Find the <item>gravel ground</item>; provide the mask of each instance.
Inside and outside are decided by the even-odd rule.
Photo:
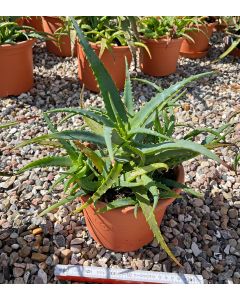
[[[183,195],[183,199],[176,200],[168,209],[161,227],[166,241],[174,253],[180,260],[185,268],[178,269],[154,241],[136,252],[122,253],[114,253],[95,243],[87,232],[83,215],[69,217],[68,212],[76,207],[77,201],[53,213],[48,214],[46,218],[37,217],[38,212],[63,197],[62,186],[50,193],[48,190],[52,182],[59,172],[59,168],[39,169],[25,173],[18,177],[0,178],[0,283],[58,283],[53,274],[55,265],[59,263],[127,268],[158,271],[179,272],[202,275],[206,283],[240,283],[240,229],[239,225],[240,209],[240,176],[201,157],[185,164],[186,180],[189,185],[203,191],[205,195],[203,200]],[[42,112],[53,107],[79,106],[80,85],[77,76],[77,58],[59,58],[46,52],[44,44],[38,44],[34,49],[35,69],[34,67],[35,86],[30,92],[19,96],[0,99],[0,123],[16,119],[30,118],[28,121],[10,129],[0,131],[0,169],[7,171],[17,168],[30,161],[50,154],[56,154],[59,150],[33,145],[18,149],[11,149],[23,139],[33,137],[47,132],[47,128],[42,119]],[[180,101],[181,105],[177,113],[177,120],[200,127],[207,126],[218,127],[236,110],[240,108],[240,75],[239,60],[229,57],[217,64],[211,66],[211,61],[223,51],[222,33],[215,33],[212,39],[214,43],[207,58],[196,60],[180,59],[177,73],[164,78],[152,78],[144,76],[158,83],[164,88],[190,75],[213,69],[219,70],[220,74],[199,81],[190,85],[187,95]],[[134,82],[136,104],[140,105],[154,95],[153,89],[142,84]],[[101,97],[85,90],[84,99],[86,105],[102,106]],[[81,122],[80,118],[75,117],[62,127],[77,127]],[[233,153],[222,150],[218,152],[227,162],[231,162]],[[239,139],[240,131],[239,125],[234,134],[229,138],[233,141]],[[179,129],[178,136],[183,135],[183,129]],[[136,75],[143,77],[139,70]],[[131,75],[135,76],[137,72],[133,71]],[[58,119],[63,115],[58,113]]]

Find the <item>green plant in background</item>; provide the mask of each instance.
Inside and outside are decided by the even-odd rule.
[[[20,17],[0,17],[0,45],[7,44],[13,44],[35,38],[36,39],[45,40],[49,38],[49,37],[46,33],[38,32],[33,28],[29,26],[19,25],[18,26],[17,20]]]
[[[225,44],[228,46],[226,47],[228,47],[225,52],[220,55],[219,58],[214,61],[215,62],[216,62],[224,58],[234,50],[234,49],[239,48],[240,42],[240,17],[238,16],[234,16],[228,17],[230,16],[226,17],[221,17],[221,19],[222,23],[226,25],[225,33],[228,35],[224,37]]]
[[[185,37],[192,40],[190,36],[186,33],[190,31],[196,30],[198,29],[191,26],[202,24],[202,22],[199,18],[193,17],[164,16],[153,16],[149,17],[143,17],[138,20],[139,31],[143,37],[150,39],[158,39],[162,37],[173,38]]]
[[[217,129],[201,128],[191,130],[181,139],[174,138],[174,134],[177,124],[174,116],[173,109],[178,99],[185,94],[185,86],[189,83],[214,73],[208,72],[192,76],[177,83],[162,91],[158,91],[154,97],[137,111],[134,105],[134,101],[131,88],[130,75],[126,64],[126,82],[122,99],[113,81],[101,62],[89,44],[83,32],[79,27],[75,19],[70,17],[82,47],[91,66],[99,86],[105,106],[105,109],[87,108],[65,108],[53,109],[43,114],[51,133],[23,141],[18,147],[34,143],[52,144],[56,139],[55,146],[65,149],[66,154],[57,156],[50,156],[31,162],[16,172],[18,174],[36,167],[58,166],[64,169],[52,187],[64,182],[64,190],[68,195],[65,199],[61,200],[42,212],[41,216],[60,206],[68,203],[82,195],[90,195],[88,201],[76,209],[75,213],[80,212],[90,205],[96,205],[97,201],[101,201],[108,190],[112,190],[117,194],[127,188],[130,193],[119,199],[112,199],[99,213],[103,213],[112,209],[131,205],[135,207],[135,215],[137,219],[137,209],[141,209],[154,235],[162,247],[179,266],[180,264],[166,245],[154,215],[154,210],[161,199],[179,197],[172,188],[181,188],[187,192],[200,197],[201,194],[177,182],[173,178],[169,179],[169,172],[183,162],[198,156],[203,155],[221,164],[221,159],[212,150],[219,147],[232,146],[226,140],[226,134],[232,131],[234,124],[230,123]],[[80,129],[58,131],[58,125],[74,115],[81,115],[86,123]],[[68,115],[57,124],[52,124],[51,115],[59,112],[64,112]],[[195,138],[204,132],[205,137],[201,144],[195,142]]]
[[[100,45],[100,50],[99,57],[101,57],[105,49],[111,50],[111,46],[129,46],[136,64],[136,47],[144,47],[149,54],[148,48],[144,44],[139,41],[136,23],[138,17],[124,16],[79,16],[75,18],[79,25],[84,32],[89,42],[91,42]],[[56,30],[55,35],[60,39],[61,35],[67,35],[71,37],[71,41],[74,46],[76,36],[76,32],[73,27],[69,17],[59,17],[62,22],[63,22],[63,26]]]

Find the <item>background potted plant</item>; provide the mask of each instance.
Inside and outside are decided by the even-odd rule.
[[[180,52],[181,56],[193,59],[201,58],[207,55],[209,48],[209,42],[213,32],[213,30],[215,27],[214,18],[208,17],[193,17],[191,22],[188,26],[186,33],[188,34],[190,38],[185,38],[181,46]]]
[[[57,56],[63,57],[67,57],[76,56],[75,38],[72,38],[71,34],[72,32],[71,27],[71,23],[68,17],[60,16],[62,17],[50,16],[44,16],[43,18],[42,16],[43,31],[55,37],[55,39],[47,40],[46,42],[46,46],[48,51],[55,54]]]
[[[75,214],[83,210],[89,231],[96,241],[108,248],[117,251],[132,251],[151,241],[154,235],[159,243],[176,263],[180,264],[167,246],[160,231],[159,226],[166,208],[178,195],[180,188],[200,197],[199,193],[188,188],[183,184],[184,176],[181,163],[195,157],[200,154],[221,163],[221,159],[211,150],[223,146],[230,146],[225,140],[224,130],[232,129],[233,124],[229,124],[218,130],[205,128],[193,129],[180,140],[173,137],[175,125],[175,120],[172,108],[176,102],[185,92],[184,88],[187,84],[204,76],[212,74],[212,72],[195,75],[181,81],[160,92],[136,112],[134,106],[128,67],[126,65],[126,80],[124,94],[122,99],[112,79],[94,51],[88,43],[82,31],[78,26],[76,21],[72,18],[73,25],[76,29],[79,40],[97,79],[105,105],[105,109],[87,108],[66,108],[54,109],[43,114],[51,133],[24,141],[19,147],[34,143],[49,142],[53,139],[58,139],[58,146],[65,148],[66,154],[62,156],[49,156],[30,163],[19,170],[17,174],[36,167],[60,166],[66,169],[57,180],[53,186],[64,181],[65,191],[69,194],[67,198],[62,200],[43,211],[43,215],[60,206],[68,203],[79,197],[82,204],[76,209]],[[50,115],[58,112],[65,112],[69,114],[63,119],[66,120],[77,114],[82,116],[89,129],[84,126],[79,129],[58,131],[57,124],[52,123]],[[206,133],[204,140],[199,144],[193,140],[201,133]]]
[[[35,30],[41,32],[43,31],[42,18],[41,16],[26,16],[28,17],[24,17],[24,22],[23,20],[24,25],[29,26],[35,28]]]
[[[120,17],[100,16],[102,17],[80,17],[79,25],[84,32],[92,48],[99,57],[108,71],[119,90],[123,89],[125,80],[125,57],[127,58],[128,64],[131,64],[132,56],[126,36],[126,31],[123,30],[122,23],[122,18]],[[80,81],[84,84],[87,89],[95,92],[99,92],[99,87],[97,86],[97,82],[80,43],[78,43],[78,73]]]
[[[31,27],[25,26],[24,25],[20,26],[13,17],[0,17],[0,87],[0,97],[5,97],[9,95],[18,95],[31,89],[33,82],[33,69],[32,48],[36,39],[43,39],[45,36],[37,32]]]
[[[165,76],[173,73],[176,71],[177,63],[178,58],[180,49],[183,39],[182,37],[186,36],[185,29],[191,20],[187,17],[171,17],[163,16],[161,17],[146,17],[140,18],[138,23],[140,35],[142,40],[145,44],[149,50],[150,55],[142,48],[140,51],[140,67],[143,73],[154,76]]]

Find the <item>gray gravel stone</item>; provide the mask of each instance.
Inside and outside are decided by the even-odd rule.
[[[24,273],[24,269],[20,268],[18,268],[14,267],[13,270],[13,276],[16,277],[21,277]]]
[[[196,257],[200,255],[202,253],[202,249],[201,251],[198,246],[194,241],[191,246],[191,251],[192,249],[193,253]]]
[[[41,269],[39,269],[38,273],[38,277],[41,278],[44,284],[47,284],[47,280],[48,282],[47,278],[47,274]]]

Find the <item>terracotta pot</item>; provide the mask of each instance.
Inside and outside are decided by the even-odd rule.
[[[201,30],[197,31],[190,31],[186,33],[194,40],[194,42],[188,39],[184,39],[180,49],[180,54],[181,56],[194,59],[203,57],[207,55],[209,47],[209,41],[212,35],[214,27],[215,27],[215,23],[210,23],[212,24],[202,25],[198,27]]]
[[[72,56],[71,50],[71,46],[70,37],[67,35],[63,35],[59,38],[59,42],[55,41],[49,40],[46,41],[46,46],[48,51],[55,54],[57,56],[64,57],[68,57]],[[42,17],[42,21],[44,33],[45,32],[53,35],[57,29],[59,29],[62,25],[63,27],[63,22],[60,18],[56,17],[51,17],[45,16],[47,17]],[[76,56],[76,52],[75,50],[74,56]]]
[[[22,17],[18,18],[17,18],[15,22],[20,26],[22,26],[24,23],[24,18]]]
[[[20,42],[14,45],[0,45],[0,97],[5,97],[11,95],[18,95],[31,89],[33,82],[33,65],[32,48],[35,40],[31,39],[23,42]]]
[[[176,71],[177,63],[179,55],[180,48],[183,40],[182,38],[167,40],[166,38],[162,38],[157,40],[151,39],[143,39],[143,43],[144,42],[148,48],[151,54],[151,58],[145,49],[143,48],[140,49],[140,67],[143,73],[153,76],[166,76],[175,72]]]
[[[216,24],[215,27],[215,31],[220,32],[225,32],[225,29],[228,27],[227,24]]]
[[[33,27],[36,31],[42,32],[43,31],[42,18],[39,16],[32,16],[28,18],[25,18],[24,21],[24,25]]]
[[[95,214],[96,209],[98,209],[106,205],[104,202],[97,202],[95,209],[93,205],[88,206],[84,211],[85,220],[90,234],[94,239],[94,240],[102,245],[106,248],[118,252],[125,252],[134,251],[153,241],[153,234],[149,227],[141,210],[142,209],[138,209],[137,218],[134,217],[134,206],[129,206],[124,208],[120,208],[101,214]],[[175,199],[171,198],[172,199],[166,199],[160,200],[155,210],[156,219],[159,225],[160,225],[166,209]],[[183,183],[184,181],[184,170],[181,165],[176,168],[177,181]],[[80,199],[83,203],[89,198],[87,197]],[[180,193],[179,188],[175,192]]]
[[[128,46],[113,46],[111,51],[107,49],[105,49],[100,59],[111,76],[117,87],[120,91],[124,88],[125,80],[125,58],[126,56],[129,66],[131,62],[132,56],[130,50]],[[78,42],[78,51],[77,49],[78,57],[78,75],[80,80],[85,86],[89,91],[99,92],[99,88],[97,86],[97,82],[94,76],[91,68],[87,60],[84,52],[80,44]],[[99,57],[100,51],[100,45],[89,42],[92,48]]]

